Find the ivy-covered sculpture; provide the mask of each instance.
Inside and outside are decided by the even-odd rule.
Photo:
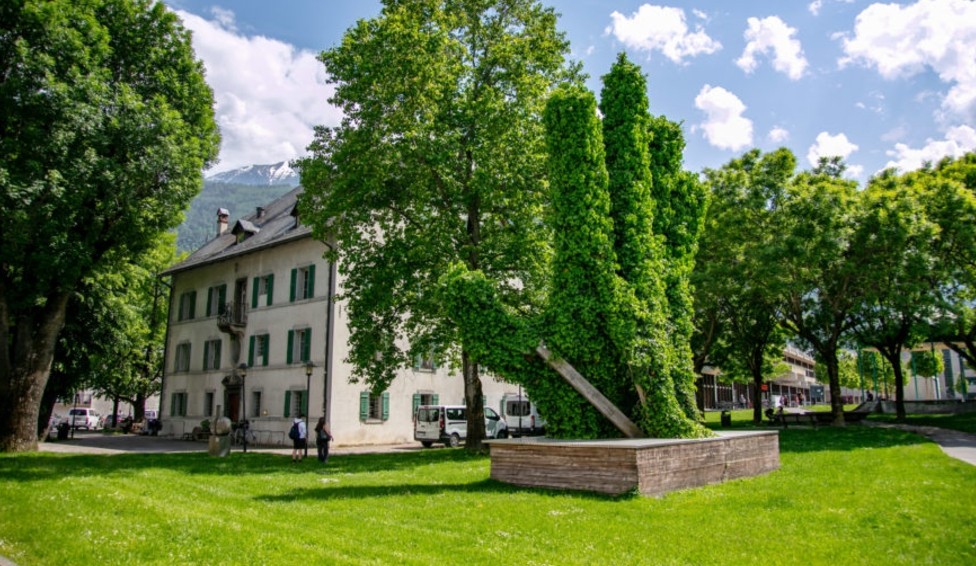
[[[552,368],[559,364],[541,357],[550,350],[558,361],[570,365],[649,437],[702,437],[710,434],[687,409],[681,394],[687,390],[678,356],[686,356],[690,368],[690,351],[680,350],[668,301],[670,284],[679,289],[683,274],[669,275],[668,266],[692,258],[694,246],[682,241],[679,249],[668,250],[669,240],[656,235],[649,149],[651,133],[644,80],[637,67],[621,56],[605,79],[600,124],[594,95],[578,86],[561,86],[551,95],[544,113],[551,204],[546,220],[552,228],[554,249],[547,303],[541,315],[529,316],[509,310],[496,296],[493,282],[457,263],[443,276],[442,301],[467,344],[476,344],[470,354],[493,371],[522,385],[547,419],[547,435],[558,438],[606,438],[631,433],[609,416],[602,404],[584,397]],[[666,204],[669,209],[686,207],[688,201]],[[690,217],[682,214],[675,227]],[[675,191],[660,189],[667,196]]]

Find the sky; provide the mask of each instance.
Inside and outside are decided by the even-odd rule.
[[[685,168],[695,172],[720,167],[754,147],[766,152],[785,146],[795,153],[800,169],[811,169],[821,156],[842,156],[849,167],[846,175],[862,183],[884,168],[895,167],[904,172],[919,168],[923,163],[976,150],[976,0],[924,0],[887,3],[855,0],[676,1],[655,3],[626,0],[542,0],[561,14],[557,25],[571,43],[571,58],[581,62],[589,78],[586,85],[599,96],[601,80],[621,51],[641,67],[647,78],[650,112],[682,123],[686,141]],[[252,164],[274,163],[303,156],[317,125],[337,126],[342,112],[327,102],[332,90],[317,54],[338,44],[346,30],[360,19],[378,17],[382,7],[378,0],[165,0],[193,33],[193,43],[215,95],[217,120],[223,136],[220,159],[210,173]]]

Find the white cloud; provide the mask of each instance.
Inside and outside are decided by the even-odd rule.
[[[775,127],[771,129],[767,135],[767,139],[771,142],[776,143],[781,143],[789,139],[789,131],[779,126],[775,126]]]
[[[923,147],[916,149],[902,143],[896,143],[894,150],[889,150],[885,153],[894,159],[886,164],[885,168],[895,167],[904,172],[919,169],[926,161],[935,162],[945,157],[959,157],[968,152],[976,150],[976,129],[967,125],[961,125],[947,130],[944,140],[936,140],[928,139]]]
[[[706,121],[700,124],[709,143],[719,148],[735,151],[751,145],[753,137],[753,122],[742,115],[746,107],[736,95],[721,87],[715,87],[705,84],[695,99],[695,107],[706,113]]]
[[[815,143],[811,145],[808,151],[807,158],[811,165],[817,166],[821,157],[833,157],[838,156],[845,160],[860,147],[855,144],[851,143],[843,133],[831,135],[825,131],[819,133],[816,138]],[[855,167],[849,166],[849,172],[854,172]]]
[[[684,58],[713,53],[721,48],[721,44],[710,37],[698,26],[694,32],[690,32],[685,20],[685,11],[679,8],[644,4],[629,17],[615,11],[611,14],[612,24],[606,28],[605,32],[610,34],[630,48],[647,51],[659,51],[673,62],[680,64],[684,62]]]
[[[286,43],[261,36],[244,36],[236,31],[232,11],[217,10],[213,21],[184,11],[177,11],[187,28],[193,32],[193,45],[197,55],[205,64],[207,81],[214,90],[216,105],[216,118],[222,134],[220,161],[213,171],[224,170],[249,164],[264,164],[293,159],[305,153],[305,148],[312,139],[314,124],[337,125],[342,111],[326,103],[334,88],[327,85],[325,71],[312,52],[297,49]]]
[[[753,72],[758,67],[757,55],[766,55],[772,50],[774,69],[785,74],[792,80],[797,80],[802,77],[808,64],[799,41],[793,37],[797,30],[786,24],[783,20],[776,16],[772,16],[761,19],[753,17],[748,18],[748,27],[744,34],[747,44],[740,58],[735,63],[747,73]]]
[[[823,2],[822,0],[813,0],[808,6],[809,12],[815,16],[819,15],[820,10],[822,6]]]
[[[930,67],[943,82],[952,85],[943,98],[942,107],[946,115],[976,120],[976,2],[969,0],[920,0],[907,6],[875,3],[869,6],[857,16],[853,36],[846,34],[843,40],[845,55],[838,61],[842,68],[851,64],[859,64],[875,69],[888,80],[912,76]]]

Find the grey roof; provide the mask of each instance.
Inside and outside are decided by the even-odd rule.
[[[240,219],[235,227],[240,226],[250,233],[242,242],[238,243],[236,235],[229,230],[211,240],[192,253],[186,260],[164,271],[161,275],[170,275],[204,265],[223,261],[287,242],[311,236],[311,227],[298,225],[294,211],[298,197],[302,191],[302,187],[297,187],[265,206],[263,215],[259,218],[256,213]]]

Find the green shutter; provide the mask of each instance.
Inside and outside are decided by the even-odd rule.
[[[209,358],[210,340],[205,341],[203,365],[204,370],[210,369],[208,364]]]
[[[222,340],[217,340],[215,344],[217,349],[216,350],[214,360],[214,365],[213,369],[220,369],[221,365]]]
[[[314,297],[315,281],[315,270],[316,266],[313,264],[307,267],[308,276],[307,277],[306,293],[305,298],[309,299]]]
[[[180,296],[180,299],[178,313],[177,320],[180,321],[184,320],[183,316],[184,306],[185,302],[189,299],[188,294],[185,293]]]
[[[226,294],[227,288],[226,284],[219,286],[218,301],[220,302],[217,306],[217,313],[222,315],[225,311],[226,303]]]
[[[258,297],[259,289],[260,277],[253,277],[253,286],[252,295],[251,308],[257,308],[258,304]]]
[[[176,416],[176,393],[172,393],[171,396],[170,416]]]
[[[297,268],[293,268],[291,271],[290,294],[290,302],[295,302],[296,298],[296,290],[297,272]]]
[[[254,367],[254,359],[255,343],[256,337],[252,335],[249,340],[248,366],[249,367]]]
[[[287,418],[290,416],[290,408],[291,394],[289,391],[285,391],[284,405],[284,409],[283,416]]]
[[[439,404],[439,396],[438,394],[434,394],[432,396],[434,406]]]
[[[420,404],[421,395],[418,393],[414,393],[412,400],[412,415],[416,415],[418,408]]]
[[[197,297],[197,293],[195,290],[191,292],[191,301],[189,313],[189,319],[195,318],[195,308]]]
[[[266,306],[271,306],[272,304],[274,274],[267,275],[266,287],[267,295],[266,302]]]
[[[416,354],[414,358],[413,369],[416,371],[420,369],[422,360],[422,356],[420,354]]]
[[[268,366],[268,361],[270,346],[270,335],[265,333],[264,338],[264,346],[262,354],[262,366]]]
[[[289,364],[293,363],[293,356],[294,334],[294,330],[289,330],[288,333],[287,340],[286,363]]]
[[[307,390],[301,393],[301,414],[308,415],[308,401],[309,393]]]
[[[208,317],[212,315],[212,307],[213,291],[213,287],[208,288],[207,299],[206,316]]]
[[[362,391],[360,397],[360,421],[366,421],[368,417],[369,413],[369,391]]]
[[[381,419],[385,421],[389,419],[389,392],[385,390],[382,394],[382,415]]]
[[[308,362],[310,358],[311,334],[312,332],[311,328],[309,328],[304,330],[303,335],[303,339],[301,357],[301,362]]]

